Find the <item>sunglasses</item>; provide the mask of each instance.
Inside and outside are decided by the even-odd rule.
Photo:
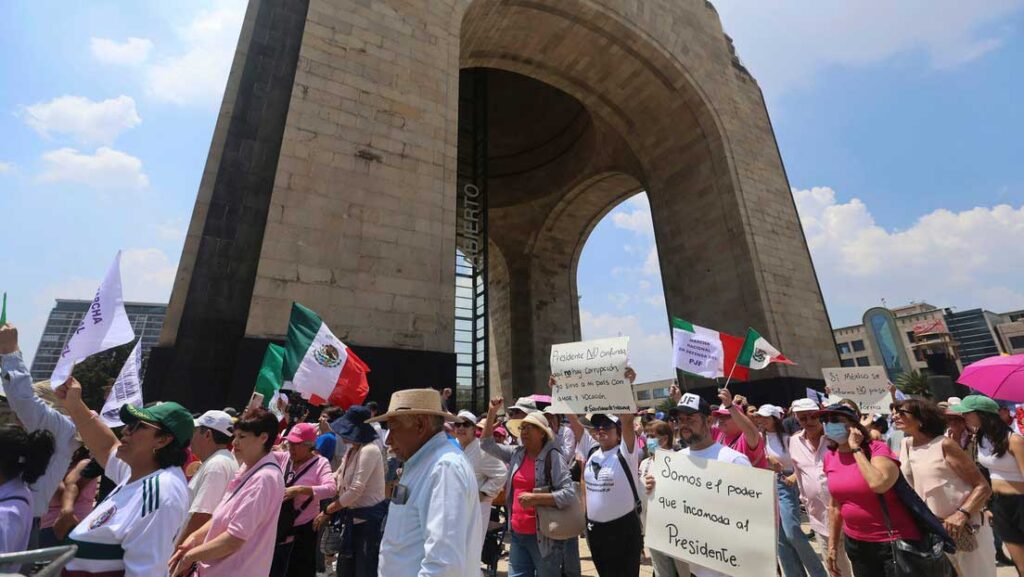
[[[455,428],[470,428],[476,425],[473,424],[464,422],[457,422],[453,424],[454,429]]]
[[[905,416],[913,416],[913,414],[909,411],[905,409],[896,409],[895,411],[898,415]]]
[[[596,425],[592,428],[596,431],[605,432],[615,429],[615,425],[611,424],[603,424],[599,425]]]
[[[826,415],[820,417],[821,421],[825,423],[846,423],[846,419],[843,417],[835,415]]]
[[[136,432],[140,426],[150,427],[158,432],[164,432],[162,428],[158,425],[153,424],[142,420],[137,420],[133,422],[124,426],[124,430],[130,433]]]
[[[808,422],[818,421],[819,417],[812,415],[802,415],[798,413],[796,416],[797,421],[801,423]]]
[[[679,422],[682,420],[678,417],[669,417],[667,420],[668,422],[673,423]]]

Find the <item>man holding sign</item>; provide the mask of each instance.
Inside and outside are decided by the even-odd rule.
[[[770,565],[765,563],[751,564],[744,571],[725,573],[699,563],[703,561],[715,567],[731,567],[739,563],[732,553],[717,555],[719,551],[707,552],[705,547],[703,553],[691,554],[691,548],[681,546],[682,542],[695,542],[697,536],[690,534],[684,535],[688,523],[673,524],[667,527],[662,523],[658,523],[658,513],[664,510],[656,506],[659,502],[673,510],[668,514],[678,522],[678,506],[691,515],[687,508],[700,507],[701,503],[677,503],[673,498],[656,496],[662,501],[652,500],[648,514],[647,533],[647,545],[664,553],[689,561],[692,575],[696,577],[717,577],[727,575],[764,575],[766,567],[774,567],[775,538],[773,533],[770,541],[765,541],[758,553],[770,557]],[[679,434],[688,447],[677,453],[668,455],[680,455],[750,467],[750,461],[745,455],[714,440],[708,421],[711,411],[709,404],[694,393],[686,393],[679,401],[675,410],[680,418]],[[701,475],[706,472],[702,467],[688,470],[672,470],[667,473],[674,480],[682,478],[702,486]],[[654,493],[657,477],[665,471],[655,469],[643,479],[648,493]],[[766,519],[757,520],[758,525],[772,531],[775,525],[774,513],[769,513]],[[770,500],[774,492],[773,479],[770,473],[763,473],[768,477],[763,497]],[[758,546],[755,542],[734,540],[728,545],[741,554],[743,545]],[[718,515],[709,514],[702,517],[718,519]],[[737,531],[742,530],[739,522],[733,525]],[[744,534],[745,539],[750,539],[751,534]],[[701,536],[710,540],[710,534]],[[753,523],[747,519],[748,528]],[[663,458],[659,452],[659,461]],[[737,493],[735,500],[741,496]],[[709,557],[715,561],[708,562]]]

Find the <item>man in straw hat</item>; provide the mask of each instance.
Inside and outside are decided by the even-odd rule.
[[[476,577],[480,574],[480,562],[483,534],[478,487],[474,472],[460,450],[449,442],[444,432],[444,421],[454,421],[457,417],[442,410],[441,395],[434,389],[408,389],[392,394],[388,412],[370,421],[388,421],[389,429],[387,444],[403,464],[403,473],[394,489],[380,549],[379,575],[427,577],[434,575]]]

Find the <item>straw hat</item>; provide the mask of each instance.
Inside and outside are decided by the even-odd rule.
[[[394,393],[391,397],[387,412],[366,421],[368,423],[384,421],[403,415],[427,415],[441,417],[450,422],[457,420],[456,416],[442,410],[441,394],[435,389],[406,389]]]
[[[510,432],[518,438],[521,437],[521,428],[523,424],[529,424],[542,430],[547,436],[548,440],[554,439],[554,434],[547,422],[545,417],[539,412],[534,412],[521,419],[513,419],[507,422],[506,426]]]

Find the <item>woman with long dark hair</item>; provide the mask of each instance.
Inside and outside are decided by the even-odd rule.
[[[969,395],[960,404],[951,406],[950,410],[964,415],[967,426],[975,433],[977,442],[977,463],[989,470],[992,490],[991,508],[993,515],[993,528],[1006,546],[1019,574],[1024,574],[1024,437],[1013,432],[999,414],[999,405],[993,399],[980,395]]]
[[[945,436],[946,425],[940,408],[930,403],[915,399],[896,402],[894,427],[904,433],[900,451],[901,469],[906,479],[935,515],[940,519],[951,536],[959,542],[974,544],[960,547],[950,558],[960,575],[975,577],[995,577],[995,564],[991,561],[994,541],[991,527],[983,522],[982,511],[992,491],[977,466],[953,439]]]
[[[783,412],[782,408],[769,404],[763,404],[752,418],[760,432],[770,468],[776,473],[776,490],[779,506],[779,529],[777,546],[779,561],[785,575],[819,577],[826,577],[826,570],[800,525],[800,503],[792,459],[789,449],[789,438],[785,433],[782,420]]]
[[[824,469],[831,498],[829,509],[830,532],[828,558],[828,568],[831,573],[838,574],[839,539],[843,539],[855,577],[897,577],[891,544],[895,540],[919,541],[922,536],[909,510],[892,490],[900,476],[899,461],[883,441],[872,441],[858,414],[849,407],[841,404],[833,404],[818,413],[822,421],[829,448],[824,460]],[[879,497],[883,497],[888,513],[888,524]]]
[[[32,527],[33,496],[30,488],[45,472],[54,450],[53,436],[49,431],[37,430],[30,433],[15,425],[0,426],[0,553],[9,553],[27,550]],[[0,566],[0,573],[15,573],[18,566]]]

